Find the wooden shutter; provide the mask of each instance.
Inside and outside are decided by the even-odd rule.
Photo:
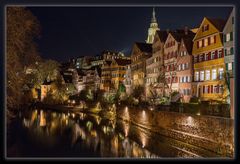
[[[222,52],[221,57],[224,57],[224,49],[221,49]]]
[[[209,52],[208,55],[208,60],[211,60],[211,52]]]
[[[199,41],[195,42],[197,43],[197,48],[199,48]]]
[[[211,85],[211,93],[213,93],[213,85]]]
[[[230,32],[230,41],[233,41],[233,32]]]
[[[231,47],[230,52],[231,56],[232,55],[234,54],[234,50],[233,47]]]
[[[203,86],[203,93],[205,93],[205,86]]]
[[[216,34],[214,37],[214,43],[216,43]]]

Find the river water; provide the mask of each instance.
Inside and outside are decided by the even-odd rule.
[[[211,152],[195,147],[193,152],[188,150],[193,150],[193,146],[156,134],[140,127],[129,123],[120,119],[112,120],[103,119],[97,115],[81,113],[57,112],[48,110],[36,109],[34,110],[28,110],[20,112],[17,118],[10,123],[7,128],[7,157],[88,157],[114,157],[112,158],[120,157],[129,158],[127,157],[140,158],[191,157],[216,157],[217,155]],[[176,145],[181,145],[181,147],[177,147]]]

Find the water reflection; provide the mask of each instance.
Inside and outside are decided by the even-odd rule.
[[[167,157],[178,156],[190,156],[191,152],[185,152],[176,147],[176,144],[170,143],[170,139],[166,139],[162,136],[150,133],[149,131],[130,124],[129,122],[120,120],[107,120],[95,115],[89,115],[82,113],[77,113],[65,112],[60,113],[41,110],[33,110],[21,115],[23,115],[21,119],[23,127],[28,130],[27,140],[31,141],[34,143],[39,143],[40,146],[34,147],[30,150],[24,150],[26,157],[32,150],[31,154],[34,154],[34,150],[46,148],[46,152],[41,152],[43,156],[52,156],[56,155],[56,152],[62,152],[60,156],[76,156],[81,157],[92,156],[99,157],[97,156],[106,157],[134,157],[155,158],[163,156]],[[143,109],[140,119],[146,119],[147,114]],[[128,113],[128,108],[125,108],[126,116]],[[189,146],[184,144],[180,146]],[[38,152],[37,150],[35,156]]]

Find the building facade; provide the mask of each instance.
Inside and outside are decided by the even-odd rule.
[[[131,55],[131,62],[132,60],[131,68],[131,72],[133,88],[134,88],[138,86],[143,86],[143,88],[145,84],[146,68],[146,60],[152,56],[152,44],[142,43],[136,42],[133,47]]]
[[[104,61],[102,66],[101,69],[101,80],[100,89],[105,91],[108,92],[110,91],[111,81],[112,76],[111,69],[111,65],[112,61]]]
[[[118,90],[120,85],[123,84],[123,81],[126,76],[127,64],[128,66],[131,62],[131,60],[127,59],[114,59],[111,64],[111,82],[112,86],[111,84],[113,90],[116,91]]]
[[[131,68],[131,64],[127,65],[126,66],[126,72],[125,77],[123,81],[123,83],[126,89],[126,94],[129,95],[132,93],[132,83]]]
[[[195,80],[194,87],[194,95],[200,98],[201,101],[224,101],[226,95],[224,75],[225,70],[224,57],[223,45],[222,38],[222,31],[225,24],[225,21],[221,19],[211,19],[205,17],[202,22],[193,40],[193,48],[192,53],[194,57],[194,82]]]
[[[193,67],[192,48],[193,43],[192,41],[193,37],[188,37],[190,38],[182,38],[180,44],[179,51],[177,59],[178,63],[177,71],[177,75],[179,83],[179,92],[181,95],[183,103],[184,102],[188,103],[190,100],[192,96],[192,90],[193,72]]]
[[[152,45],[152,49],[153,53],[152,57],[148,58],[146,61],[146,86],[145,84],[146,90],[146,94],[147,98],[154,97],[159,97],[163,96],[164,86],[164,82],[160,80],[162,78],[159,76],[165,76],[164,73],[164,62],[163,58],[164,54],[164,50],[163,47],[166,40],[168,34],[167,31],[157,31],[155,35],[154,40]]]
[[[233,9],[229,17],[223,30],[223,34],[224,52],[224,61],[225,63],[227,76],[226,76],[228,91],[230,96],[228,97],[227,102],[231,104],[231,118],[234,118],[234,66],[235,48],[235,40],[234,42],[235,36],[235,14],[235,9]]]

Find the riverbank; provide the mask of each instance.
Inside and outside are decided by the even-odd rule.
[[[117,118],[121,119],[135,125],[155,133],[180,141],[211,151],[224,157],[233,157],[234,151],[234,123],[233,119],[221,117],[208,116],[200,115],[196,115],[187,113],[183,113],[167,111],[163,111],[157,110],[151,107],[147,108],[135,107],[127,107],[122,105],[117,107]],[[90,113],[73,106],[53,105],[43,105],[41,108],[43,109],[56,111],[61,112],[86,113]]]

